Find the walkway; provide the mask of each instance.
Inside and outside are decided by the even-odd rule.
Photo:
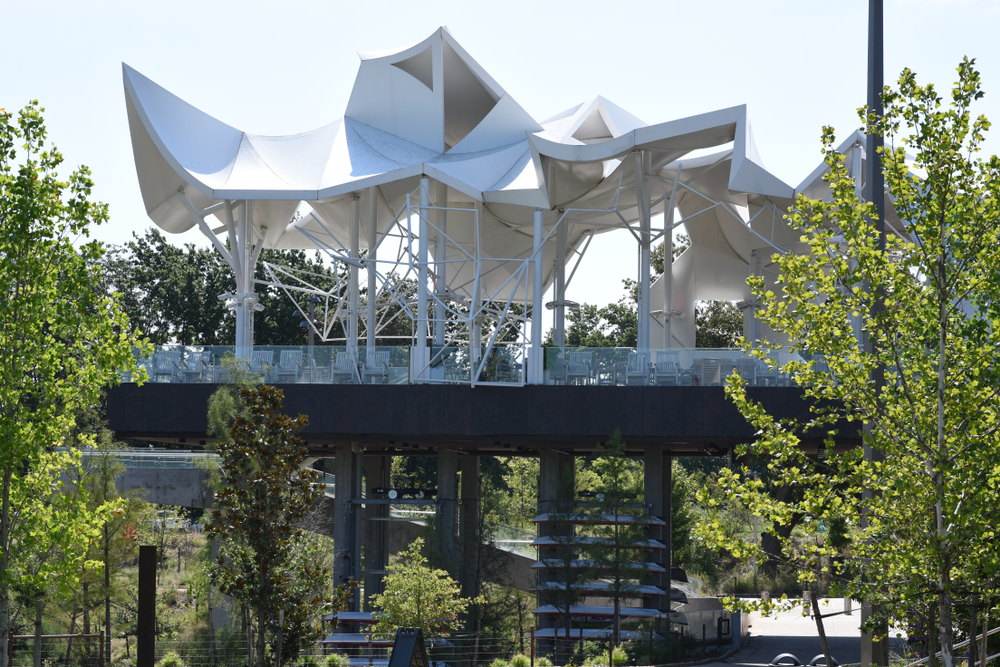
[[[767,665],[780,653],[791,653],[806,665],[822,651],[814,619],[808,616],[802,616],[799,609],[764,618],[755,612],[751,617],[750,638],[746,646],[723,663],[712,663],[713,667],[740,665],[752,666]],[[824,626],[833,659],[843,665],[860,663],[860,605],[855,601],[852,615],[841,614],[824,618]],[[823,615],[844,610],[843,598],[833,598],[820,602]],[[890,652],[901,652],[906,640],[891,638],[890,643]]]

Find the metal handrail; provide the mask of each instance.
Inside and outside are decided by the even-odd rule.
[[[930,655],[908,664],[904,667],[915,667],[924,664],[930,660]],[[961,648],[969,644],[970,639],[969,638],[952,646],[956,649]],[[1000,626],[999,626],[985,633],[987,637],[1000,631]],[[985,659],[990,660],[1000,656],[1000,653],[990,656]],[[982,633],[975,638],[975,641],[980,641],[983,637]],[[943,655],[943,651],[940,651],[935,654],[935,658],[939,657]]]

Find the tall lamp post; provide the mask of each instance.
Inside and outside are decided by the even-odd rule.
[[[883,0],[869,0],[868,66],[867,104],[870,113],[880,120],[884,116],[881,96],[884,72],[883,45]],[[875,226],[878,252],[885,253],[885,234],[884,177],[879,149],[883,146],[883,138],[880,132],[868,132],[866,136],[866,163],[867,200],[872,203],[876,217]],[[875,643],[872,633],[863,631],[861,645],[861,664],[888,665],[888,646],[886,637]],[[879,459],[881,454],[872,447],[868,437],[873,425],[865,423],[864,458],[870,462]],[[874,611],[870,601],[864,600],[862,604],[862,625],[872,616]],[[884,383],[884,368],[879,365],[874,370],[872,380],[878,388]],[[876,315],[882,308],[883,294],[879,291],[875,296],[873,310]],[[864,337],[865,353],[874,354],[874,349],[869,336]],[[872,490],[865,490],[862,498],[869,499],[873,497]],[[866,522],[863,514],[862,521]]]

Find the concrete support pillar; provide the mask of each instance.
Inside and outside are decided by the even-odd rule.
[[[388,561],[389,504],[368,505],[366,507],[365,516],[366,521],[364,567],[364,606],[366,611],[373,611],[370,602],[372,596],[383,591],[383,580]],[[371,498],[375,497],[374,488],[388,488],[390,484],[391,458],[383,455],[365,457],[365,471],[366,497]]]
[[[460,582],[463,597],[475,597],[480,594],[479,557],[480,552],[479,545],[482,540],[480,518],[480,456],[466,455],[462,459],[460,522],[460,533],[462,544],[462,557],[460,571]]]
[[[417,287],[418,297],[415,353],[412,362],[413,372],[417,374],[413,379],[418,381],[426,375],[426,370],[429,360],[427,346],[428,324],[428,279],[429,231],[427,222],[429,214],[429,181],[428,177],[422,177],[420,181],[419,193],[418,228],[418,283]]]
[[[377,186],[372,186],[368,192],[368,213],[367,217],[368,229],[368,248],[367,255],[368,265],[367,276],[368,280],[367,289],[367,307],[366,344],[369,354],[373,352],[376,344],[376,324],[377,319],[376,302],[377,287],[376,276],[377,266],[376,262],[378,238],[378,203],[379,191]]]
[[[542,449],[539,454],[538,501],[538,514],[564,511],[569,511],[575,498],[575,469],[573,456],[550,449]],[[550,536],[568,536],[573,534],[572,524],[551,524],[543,523],[539,525],[539,537]],[[539,558],[543,560],[560,558],[566,556],[557,549],[545,548],[539,550]],[[539,629],[555,627],[555,620],[548,616],[542,616],[538,618]],[[539,583],[557,579],[557,577],[550,577],[548,571],[540,570],[537,578]],[[539,649],[543,655],[555,649],[554,643],[544,641]],[[537,604],[547,604],[545,593],[539,593],[536,598]]]
[[[646,444],[644,455],[644,501],[648,504],[650,515],[663,519],[667,526],[650,529],[650,538],[667,544],[667,550],[650,552],[649,562],[656,563],[666,568],[667,572],[661,575],[651,575],[648,579],[649,584],[660,587],[669,593],[671,556],[670,543],[671,529],[672,455],[662,444]],[[669,599],[647,598],[645,607],[664,609],[669,608]]]
[[[542,209],[536,208],[534,212],[533,227],[532,291],[531,346],[528,361],[528,376],[527,380],[529,384],[544,384],[544,366],[542,342],[542,333],[544,308],[543,243],[544,238],[543,213]]]
[[[435,301],[434,345],[441,347],[445,345],[445,332],[446,308],[444,302],[447,291],[447,243],[446,239],[447,229],[447,212],[444,208],[448,206],[448,188],[446,184],[438,182],[437,191],[437,227],[434,257],[435,261],[436,287],[435,292],[439,301]]]
[[[457,451],[440,449],[437,456],[438,474],[437,494],[438,508],[436,534],[436,551],[443,561],[442,566],[454,575],[457,569],[456,534],[457,476],[458,460]]]
[[[359,334],[360,272],[357,266],[349,266],[349,299],[350,309],[348,321],[347,344],[348,350],[352,352],[356,358]],[[360,255],[360,197],[359,193],[354,193],[351,202],[350,254],[353,259],[358,259]]]
[[[336,446],[334,455],[335,475],[335,501],[334,546],[336,553],[334,569],[335,585],[345,584],[355,577],[355,555],[360,553],[360,544],[355,544],[355,525],[358,519],[355,509],[361,507],[352,503],[358,496],[356,485],[355,456],[350,445],[344,444]],[[352,598],[350,611],[358,611],[357,600]]]
[[[650,324],[650,267],[651,221],[649,177],[651,154],[647,151],[637,151],[633,153],[635,184],[639,215],[640,231],[638,289],[638,336],[637,347],[644,352],[649,349]]]
[[[565,345],[565,304],[566,253],[568,242],[568,220],[564,219],[559,223],[556,234],[557,245],[555,269],[554,294],[555,307],[554,312],[555,318],[554,331],[554,342],[561,350]]]

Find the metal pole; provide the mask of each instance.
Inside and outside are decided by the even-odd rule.
[[[445,343],[445,328],[446,310],[444,301],[447,290],[447,243],[445,234],[447,233],[447,205],[448,189],[446,184],[439,182],[437,190],[437,228],[435,250],[435,283],[436,287],[435,291],[437,299],[435,303],[434,341],[435,346],[443,347]]]
[[[561,349],[565,347],[565,278],[566,252],[568,241],[568,227],[569,223],[567,218],[563,218],[559,224],[556,236],[557,240],[555,294],[555,344]],[[560,218],[563,213],[560,209]]]
[[[883,84],[883,0],[869,0],[868,67],[867,99],[869,112],[880,119],[883,114],[881,95]],[[881,133],[869,132],[866,137],[867,180],[867,199],[873,204],[874,210],[878,252],[885,252],[884,202],[884,179],[879,151],[883,144]],[[870,633],[863,633],[861,645],[861,664],[887,665],[887,643],[885,639],[876,643]],[[870,436],[874,427],[869,423],[865,423],[864,456],[867,461],[871,462],[879,458],[879,453],[871,447]],[[862,602],[862,624],[874,614],[871,602],[866,600]],[[880,388],[885,372],[878,366],[873,373],[875,386]],[[864,348],[866,353],[873,354],[874,349],[870,336],[864,334]],[[877,294],[872,315],[877,315],[881,309],[881,294]],[[871,490],[864,490],[862,499],[869,500],[875,496]],[[867,523],[862,514],[863,527]]]
[[[651,157],[648,151],[637,151],[633,153],[635,160],[635,185],[640,221],[640,235],[639,269],[638,284],[639,288],[638,301],[638,325],[637,346],[642,351],[648,351],[649,345],[650,311],[650,250],[651,226],[649,200],[649,178],[648,173],[650,169]]]
[[[369,355],[374,352],[376,341],[376,295],[377,291],[376,276],[377,265],[376,260],[378,237],[378,197],[379,191],[376,185],[369,189],[368,198],[368,248],[367,259],[368,272],[366,340]]]
[[[427,218],[429,213],[429,180],[426,176],[420,179],[419,196],[418,229],[419,240],[418,259],[418,304],[416,342],[416,359],[413,368],[422,374],[428,362],[427,351],[428,317],[428,297],[427,292],[428,270],[428,254],[429,246]],[[420,380],[419,376],[415,380]]]
[[[543,260],[543,243],[544,239],[543,210],[537,207],[534,212],[533,224],[532,305],[531,336],[531,367],[532,373],[529,379],[529,384],[542,384],[544,379],[544,362],[542,358],[542,326],[544,291]]]
[[[352,264],[349,268],[349,288],[350,310],[348,322],[347,346],[352,358],[356,360],[359,332],[359,301],[360,295],[359,268]],[[351,206],[350,251],[351,257],[356,260],[360,255],[360,194],[356,192],[352,195]]]
[[[664,289],[663,307],[664,329],[664,336],[663,347],[668,348],[673,347],[672,340],[672,275],[673,253],[673,226],[675,210],[674,201],[676,186],[680,173],[680,166],[678,166],[678,172],[670,198],[665,200],[664,209],[664,232],[665,236],[664,245],[664,271],[663,275]]]
[[[157,550],[156,546],[139,546],[138,608],[137,613],[137,667],[153,667],[155,660],[155,637],[156,617],[155,619]]]

